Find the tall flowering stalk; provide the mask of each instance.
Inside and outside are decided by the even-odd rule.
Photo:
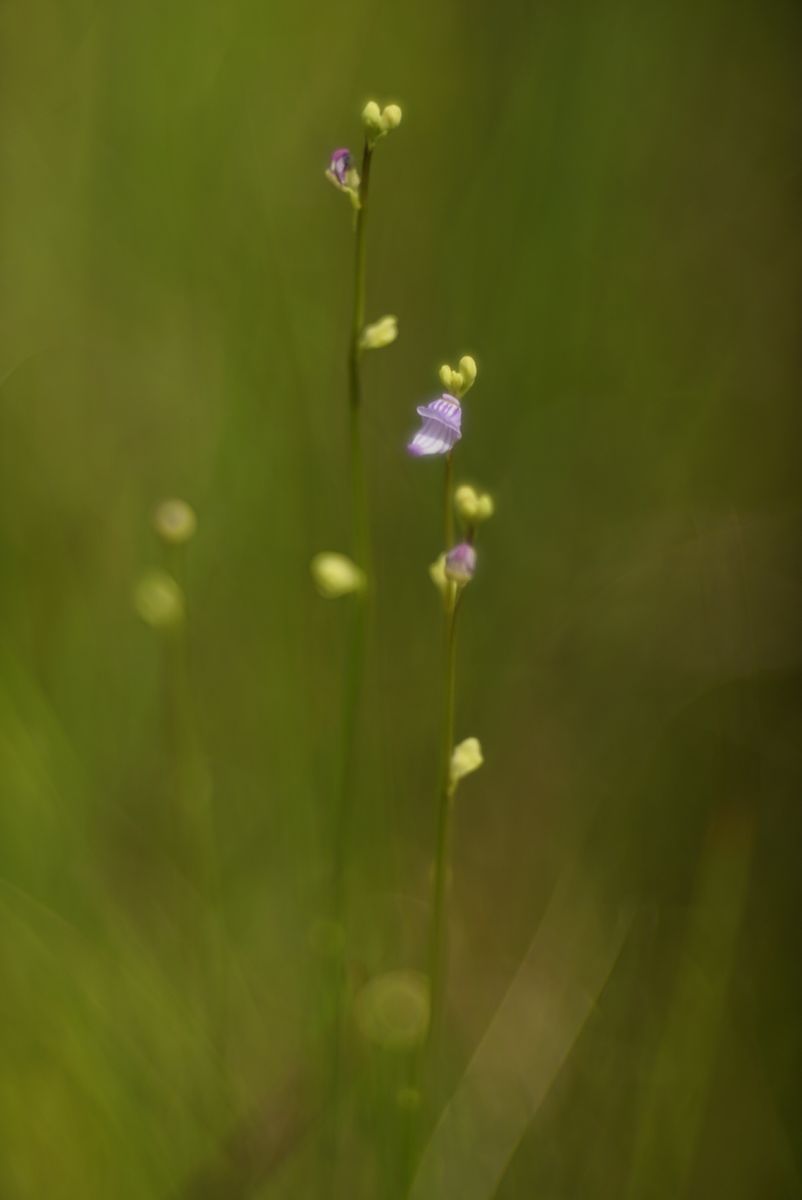
[[[482,752],[477,738],[468,738],[455,747],[455,727],[458,618],[465,588],[474,576],[477,563],[475,544],[478,524],[493,513],[492,498],[477,493],[467,484],[453,491],[453,454],[462,434],[462,398],[476,380],[477,368],[473,358],[464,356],[456,370],[446,365],[440,369],[440,380],[447,389],[440,397],[417,409],[423,423],[407,447],[414,456],[440,456],[444,457],[443,529],[446,548],[430,569],[431,577],[442,594],[444,608],[443,710],[441,732],[441,754],[437,788],[437,814],[428,963],[430,987],[430,1019],[427,1040],[427,1056],[431,1062],[435,1055],[443,1009],[447,969],[447,887],[454,797],[460,780],[482,764]],[[454,507],[462,523],[462,540],[454,545]]]
[[[401,123],[402,113],[398,105],[388,105],[382,110],[375,101],[368,102],[361,113],[365,134],[359,170],[348,148],[334,150],[326,174],[335,187],[349,198],[355,213],[354,266],[351,327],[348,354],[348,413],[350,476],[351,561],[342,555],[318,554],[312,561],[312,573],[320,593],[328,597],[352,593],[355,597],[344,687],[342,749],[333,864],[333,920],[341,926],[344,918],[345,877],[353,783],[357,720],[363,680],[368,601],[372,586],[372,555],[363,445],[362,416],[363,403],[361,365],[363,351],[389,346],[397,336],[397,319],[388,315],[366,326],[366,236],[372,163],[377,143]]]
[[[365,135],[359,168],[348,148],[334,150],[326,174],[334,186],[349,198],[354,212],[354,265],[351,324],[348,351],[348,418],[351,556],[326,552],[314,556],[310,569],[320,594],[328,598],[351,595],[353,599],[343,694],[341,755],[336,805],[332,868],[331,920],[334,946],[341,951],[345,941],[346,871],[350,843],[359,710],[363,684],[369,602],[373,587],[370,524],[363,444],[363,393],[361,368],[363,352],[388,346],[397,338],[397,319],[389,314],[366,326],[366,237],[373,157],[378,142],[401,123],[401,107],[391,104],[382,109],[375,101],[368,101],[361,115]],[[345,978],[341,961],[335,982],[330,1153],[335,1153],[339,1115],[343,1015],[345,1008]]]

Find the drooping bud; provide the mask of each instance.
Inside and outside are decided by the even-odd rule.
[[[374,323],[365,327],[362,332],[360,339],[360,346],[364,349],[376,349],[386,347],[395,341],[398,335],[398,325],[397,318],[393,315],[386,315]]]
[[[450,765],[450,782],[452,793],[462,778],[477,770],[482,765],[484,760],[480,743],[476,737],[470,737],[465,739],[455,747],[452,753]]]
[[[365,573],[348,556],[334,552],[321,552],[314,556],[310,565],[311,574],[318,591],[324,598],[338,598],[361,590],[365,585]]]

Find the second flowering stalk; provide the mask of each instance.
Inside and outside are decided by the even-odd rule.
[[[348,352],[348,412],[351,557],[325,552],[314,556],[310,569],[320,594],[328,598],[351,596],[351,611],[344,679],[339,774],[335,804],[332,858],[331,942],[337,949],[334,992],[330,1117],[324,1190],[335,1188],[334,1173],[338,1143],[342,1084],[343,1027],[347,1004],[345,971],[347,890],[347,867],[351,842],[358,736],[359,711],[363,685],[370,596],[373,588],[371,540],[363,439],[362,353],[392,344],[397,335],[397,318],[388,315],[366,326],[366,237],[373,155],[378,142],[401,123],[401,109],[393,104],[382,109],[372,100],[363,109],[364,142],[359,169],[347,148],[334,150],[326,174],[332,184],[349,198],[355,215],[352,313]]]
[[[436,399],[416,409],[423,423],[408,445],[409,452],[417,457],[438,456],[444,458],[443,518],[444,550],[429,571],[444,600],[444,655],[443,710],[440,774],[438,779],[436,829],[429,950],[430,1020],[427,1041],[430,1074],[432,1070],[443,1012],[447,967],[447,894],[453,802],[459,780],[482,764],[481,746],[476,738],[468,738],[455,747],[455,721],[458,617],[465,587],[472,579],[478,562],[474,544],[477,523],[492,514],[492,502],[488,496],[480,496],[467,484],[453,492],[453,452],[462,435],[462,398],[475,382],[478,373],[473,357],[464,356],[456,369],[444,364],[438,375],[446,391]],[[454,546],[454,504],[463,525],[463,540]]]

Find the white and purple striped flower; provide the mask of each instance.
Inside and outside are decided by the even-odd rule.
[[[459,401],[452,395],[446,393],[425,405],[417,406],[417,411],[423,420],[422,426],[407,446],[409,453],[415,456],[425,456],[449,453],[461,436],[461,407]]]

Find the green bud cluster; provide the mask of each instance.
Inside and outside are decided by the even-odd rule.
[[[460,359],[457,369],[445,364],[439,368],[439,379],[447,391],[457,399],[461,399],[473,385],[477,377],[477,366],[473,357],[466,355]]]
[[[382,110],[376,100],[369,100],[365,106],[362,113],[363,124],[367,132],[369,143],[373,146],[382,137],[399,126],[402,119],[402,109],[396,104],[388,105]]]
[[[463,484],[457,488],[454,497],[456,511],[464,525],[470,528],[477,524],[490,518],[494,512],[494,503],[490,494],[477,492],[471,485]]]

